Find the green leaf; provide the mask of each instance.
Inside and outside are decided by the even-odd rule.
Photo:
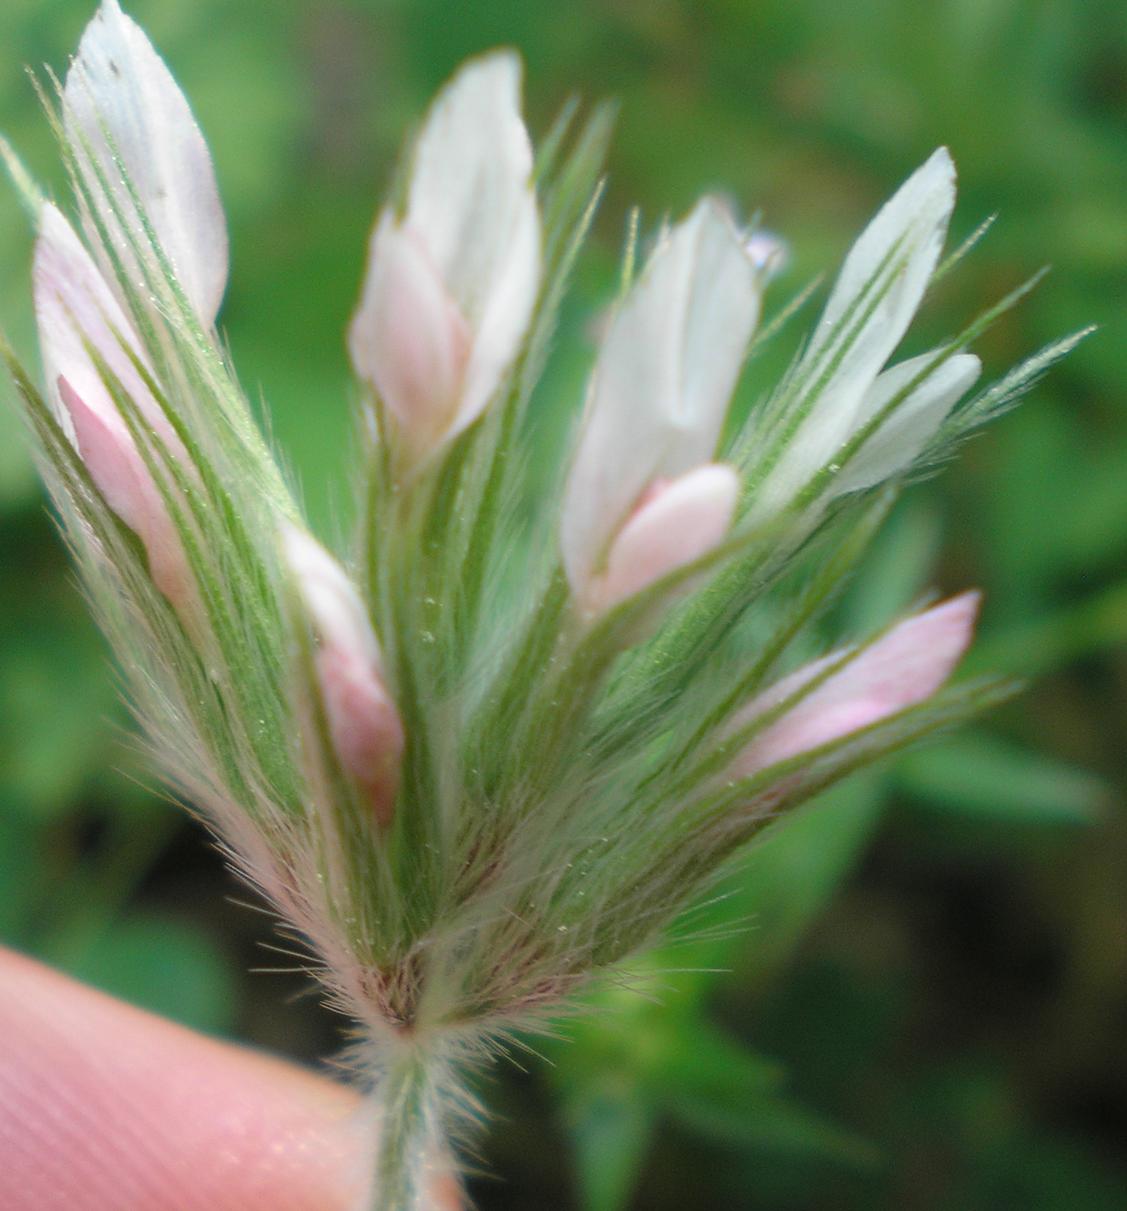
[[[232,960],[205,930],[170,916],[137,913],[118,922],[90,941],[81,954],[66,966],[70,974],[131,1003],[194,1028],[212,1033],[228,1034],[235,1024],[236,969]]]
[[[738,977],[754,990],[763,990],[786,963],[810,926],[827,905],[855,865],[874,832],[886,804],[887,774],[869,771],[830,791],[769,832],[753,851],[744,868],[744,890],[733,896],[726,911],[749,920],[752,932],[742,939]]]
[[[586,1097],[572,1100],[567,1110],[568,1127],[572,1138],[582,1211],[619,1211],[628,1206],[652,1139],[656,1118],[655,1110],[645,1099],[627,1085],[616,1089],[605,1088],[594,1090]]]
[[[105,658],[87,625],[76,627],[72,618],[40,613],[37,618],[23,614],[5,621],[19,627],[20,644],[8,643],[0,653],[0,795],[8,805],[38,817],[57,816],[71,810],[87,779],[106,761],[112,716],[119,713]]]
[[[669,1036],[670,1043],[650,1074],[650,1085],[667,1105],[673,1106],[687,1094],[715,1104],[729,1104],[752,1095],[760,1097],[778,1090],[786,1079],[783,1065],[756,1052],[723,1034],[703,1014],[684,1015]]]
[[[877,1162],[878,1154],[870,1143],[786,1097],[751,1095],[726,1103],[700,1098],[691,1092],[687,1092],[669,1107],[675,1118],[684,1125],[707,1136],[734,1144],[831,1161],[859,1168],[869,1168]]]
[[[1110,802],[1110,789],[1098,778],[1085,771],[979,732],[953,737],[940,746],[910,753],[896,766],[897,787],[941,810],[1012,823],[1078,824],[1091,822]]]

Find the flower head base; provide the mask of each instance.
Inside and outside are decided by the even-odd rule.
[[[843,584],[901,479],[1011,402],[1079,336],[1054,344],[967,402],[981,365],[965,346],[1018,296],[1003,301],[932,353],[885,369],[936,270],[954,201],[954,166],[940,149],[879,213],[848,256],[812,339],[783,382],[747,413],[739,385],[780,245],[760,232],[746,233],[711,199],[659,235],[636,281],[625,281],[577,411],[572,450],[538,450],[535,385],[568,272],[596,199],[607,120],[599,113],[537,166],[550,220],[542,232],[514,55],[498,52],[465,66],[435,101],[411,155],[405,202],[381,213],[349,342],[375,438],[364,449],[355,579],[309,532],[212,330],[226,279],[226,235],[207,148],[167,68],[114,0],[103,0],[59,98],[58,126],[85,239],[29,185],[38,225],[33,283],[45,374],[42,394],[3,345],[38,443],[42,468],[101,620],[129,676],[138,714],[171,780],[211,821],[237,862],[311,944],[334,1002],[362,1022],[389,1106],[421,1106],[379,1161],[386,1207],[415,1208],[423,1196],[407,1158],[434,1154],[442,1080],[485,1038],[534,1021],[573,989],[650,941],[777,814],[855,768],[1005,695],[1003,683],[945,686],[971,634],[977,599],[966,594],[780,679],[812,616]],[[532,500],[528,465],[553,457],[564,487]]]

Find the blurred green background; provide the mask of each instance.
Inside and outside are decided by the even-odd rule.
[[[978,252],[934,294],[905,349],[916,353],[1047,262],[1053,274],[979,349],[995,375],[1043,342],[1093,321],[1102,329],[943,475],[909,491],[836,621],[853,628],[886,618],[924,588],[984,587],[987,603],[974,664],[1031,676],[1029,692],[984,723],[843,787],[772,834],[706,921],[732,927],[686,941],[647,961],[653,997],[601,993],[615,1008],[566,1022],[546,1064],[501,1065],[483,1079],[495,1116],[474,1193],[482,1208],[929,1208],[1119,1209],[1127,1205],[1127,605],[1127,9],[1117,0],[853,0],[498,0],[477,4],[448,0],[135,0],[130,7],[168,57],[210,138],[233,231],[233,275],[223,320],[247,389],[269,401],[271,424],[324,534],[348,522],[349,380],[341,335],[358,288],[366,233],[404,130],[463,56],[502,42],[523,50],[530,125],[541,133],[570,92],[621,103],[608,194],[562,326],[546,390],[557,399],[582,390],[590,321],[608,295],[630,204],[652,225],[705,189],[722,189],[790,241],[794,255],[775,304],[837,261],[875,206],[939,142],[951,146],[962,175],[956,240],[996,210],[1001,218]],[[313,1059],[339,1047],[338,1026],[296,976],[247,972],[277,964],[266,919],[249,909],[200,830],[164,801],[129,740],[130,723],[37,487],[9,398],[0,411],[0,939],[197,1027]],[[93,6],[85,0],[6,0],[0,10],[0,124],[41,178],[60,187],[60,173],[22,65],[64,65]],[[34,365],[27,279],[31,236],[11,192],[0,190],[0,322]],[[762,373],[785,363],[802,323],[778,342]]]

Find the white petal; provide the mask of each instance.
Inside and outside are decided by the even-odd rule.
[[[903,621],[845,665],[752,740],[729,769],[728,777],[744,777],[840,738],[926,699],[943,685],[971,641],[980,595],[968,592]],[[760,695],[739,713],[731,725],[734,731],[780,705],[843,657],[846,651],[838,651],[797,671]]]
[[[699,444],[689,452],[679,445],[673,457],[682,466],[689,466],[715,448],[750,338],[760,315],[761,293],[756,268],[724,212],[707,198],[691,213],[682,236],[673,240],[678,245],[691,242],[692,252],[682,251],[679,255],[690,262],[684,269],[683,330],[673,348],[679,358],[678,377],[679,388],[675,416],[679,430],[691,433]]]
[[[940,148],[910,177],[876,215],[848,255],[798,372],[807,376],[809,386],[817,385],[817,400],[757,494],[753,513],[760,516],[777,511],[827,463],[859,425],[858,416],[864,397],[913,318],[940,256],[955,198],[955,170],[947,150]],[[893,274],[883,295],[867,289],[878,276]]]
[[[58,406],[57,379],[63,375],[88,407],[105,419],[120,422],[116,406],[86,348],[87,343],[96,350],[173,456],[189,466],[187,453],[123,347],[123,341],[144,365],[146,361],[132,327],[89,254],[63,215],[51,203],[42,206],[33,270],[34,301],[48,391],[65,428],[73,436],[68,412]]]
[[[657,488],[650,499],[639,506],[612,542],[605,572],[589,586],[586,605],[590,613],[599,613],[638,592],[674,570],[699,558],[718,544],[730,529],[740,491],[739,477],[730,466],[709,463]]]
[[[283,532],[284,553],[321,638],[316,660],[322,698],[332,740],[342,768],[368,797],[377,820],[385,826],[391,822],[405,736],[398,713],[384,682],[378,643],[360,595],[340,564],[304,530],[288,525]]]
[[[420,451],[437,441],[454,417],[470,351],[471,336],[465,320],[447,292],[420,234],[400,227],[386,214],[373,235],[369,269],[360,305],[350,329],[349,342],[353,362],[360,377],[370,382],[398,423],[409,445]]]
[[[953,407],[976,382],[981,372],[981,362],[975,355],[958,354],[950,357],[898,404],[888,418],[845,467],[834,483],[835,494],[858,490],[878,483],[906,469],[921,453]],[[867,424],[936,357],[933,352],[902,363],[882,373],[877,379],[863,404],[860,421]]]
[[[463,66],[433,103],[415,149],[407,207],[407,223],[422,235],[448,290],[472,327],[477,328],[513,255],[513,235],[519,228],[531,195],[532,148],[520,114],[520,60],[512,52],[495,52]]]
[[[528,192],[511,228],[506,258],[495,267],[491,293],[479,316],[457,413],[448,433],[451,438],[474,422],[486,407],[496,392],[503,376],[515,359],[528,328],[539,290],[541,273],[540,220],[535,198]]]
[[[847,256],[806,355],[811,361],[837,345],[832,332],[842,322],[846,328],[865,317],[834,379],[873,378],[900,341],[917,309],[940,256],[955,198],[955,170],[948,151],[941,147],[905,182],[868,225]],[[866,288],[885,263],[898,267],[889,289],[868,315]]]
[[[760,299],[758,276],[727,216],[707,199],[657,247],[640,277],[612,319],[593,373],[582,431],[565,498],[562,539],[565,564],[573,584],[585,583],[603,558],[611,535],[619,528],[646,486],[657,478],[677,476],[713,457],[750,335],[758,318]]]
[[[225,287],[228,267],[226,227],[209,152],[182,92],[141,29],[122,12],[116,0],[105,0],[85,30],[64,87],[64,115],[77,151],[84,141],[91,147],[121,209],[131,216],[134,208],[114,159],[114,150],[182,287],[206,327],[214,321]],[[126,240],[105,204],[100,211],[127,265],[135,263],[131,255],[120,250]]]

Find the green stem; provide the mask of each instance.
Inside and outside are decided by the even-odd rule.
[[[379,1134],[375,1158],[374,1180],[366,1211],[434,1211],[433,1194],[439,1171],[447,1162],[449,1155],[442,1125],[442,1115],[433,1054],[419,1045],[407,1043],[393,1055],[378,1084],[374,1096],[378,1111],[377,1127]]]

